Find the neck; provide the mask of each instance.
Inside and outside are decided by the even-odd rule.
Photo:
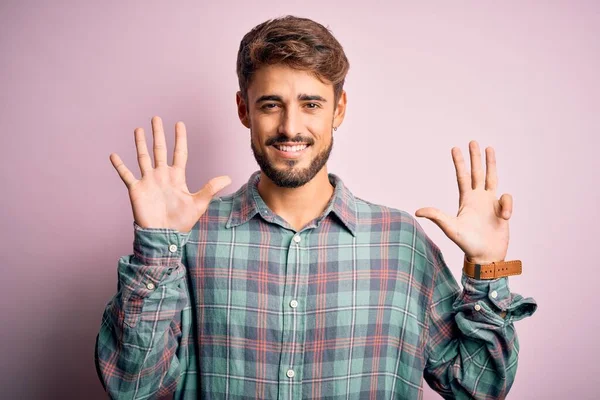
[[[324,211],[334,192],[334,187],[329,181],[326,165],[311,180],[301,187],[295,188],[285,188],[275,185],[262,171],[258,187],[258,191],[261,197],[272,211],[284,219],[297,231],[301,230],[307,223],[319,216]]]

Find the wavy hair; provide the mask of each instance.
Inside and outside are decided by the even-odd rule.
[[[256,26],[243,37],[240,44],[237,59],[237,72],[241,94],[248,105],[247,91],[253,75],[262,65],[283,64],[292,68],[309,72],[322,82],[332,84],[334,88],[334,106],[337,105],[349,67],[349,62],[341,45],[332,34],[329,29],[310,19],[288,15],[283,17],[268,20]]]

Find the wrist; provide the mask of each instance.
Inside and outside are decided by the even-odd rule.
[[[494,279],[502,277],[521,274],[522,270],[522,264],[520,260],[504,261],[488,261],[488,258],[474,258],[475,261],[472,260],[465,254],[463,265],[463,270],[467,276],[478,280],[481,279]]]
[[[469,262],[475,264],[485,265],[486,264],[491,264],[495,262],[498,263],[498,262],[502,262],[506,259],[505,258],[497,259],[499,258],[489,257],[471,257],[465,254],[465,259]]]

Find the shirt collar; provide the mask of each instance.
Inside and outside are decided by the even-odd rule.
[[[253,172],[246,184],[245,184],[232,195],[232,209],[226,227],[228,228],[237,226],[246,223],[258,213],[265,220],[273,223],[277,216],[269,208],[259,194],[257,185],[260,179],[261,170]],[[348,230],[356,237],[357,221],[356,198],[344,184],[340,177],[332,173],[328,173],[329,180],[334,187],[334,193],[325,210],[317,220],[317,224],[332,211]]]

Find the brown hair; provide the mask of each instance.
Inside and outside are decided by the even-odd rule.
[[[241,94],[248,105],[247,91],[254,72],[264,65],[283,64],[289,67],[310,72],[321,81],[327,80],[334,86],[334,106],[336,106],[342,91],[345,78],[349,68],[349,63],[341,45],[327,28],[312,20],[289,15],[265,21],[258,25],[245,35],[241,41],[237,58],[237,72]]]

